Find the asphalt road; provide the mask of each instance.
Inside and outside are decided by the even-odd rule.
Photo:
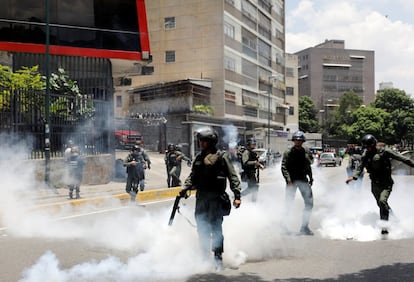
[[[316,236],[281,235],[279,227],[284,194],[284,183],[280,175],[278,166],[261,171],[261,185],[258,203],[252,203],[248,196],[243,198],[241,207],[224,220],[225,251],[224,260],[227,267],[223,272],[215,273],[210,265],[198,259],[197,235],[193,223],[194,196],[182,201],[180,211],[171,227],[167,226],[172,200],[140,206],[124,206],[116,202],[109,202],[103,207],[88,206],[78,210],[65,210],[58,214],[29,214],[16,210],[13,220],[5,219],[9,224],[7,229],[0,228],[0,281],[257,281],[414,281],[414,234],[411,204],[414,193],[410,190],[413,177],[395,177],[396,183],[390,202],[396,215],[390,222],[390,236],[386,239],[379,236],[378,210],[369,191],[369,182],[365,180],[361,191],[352,191],[345,183],[345,167],[314,168],[315,183],[313,188],[315,203],[311,224]],[[299,228],[303,201],[298,193],[288,226],[293,231]]]

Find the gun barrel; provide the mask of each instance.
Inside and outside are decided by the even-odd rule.
[[[171,226],[175,217],[176,211],[178,210],[179,206],[179,202],[181,198],[179,195],[177,196],[176,196],[173,207],[170,217],[168,225]]]

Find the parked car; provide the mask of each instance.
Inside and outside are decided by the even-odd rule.
[[[330,165],[335,166],[341,166],[342,162],[342,160],[336,153],[332,152],[325,152],[320,154],[318,162],[318,166],[326,166]]]

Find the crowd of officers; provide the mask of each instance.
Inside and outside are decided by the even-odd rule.
[[[207,260],[211,251],[214,255],[214,262],[217,270],[223,269],[222,254],[224,250],[224,239],[222,227],[223,217],[230,214],[231,204],[230,198],[226,192],[226,186],[228,182],[233,195],[232,205],[236,208],[240,208],[242,196],[251,195],[251,202],[256,202],[259,189],[259,171],[264,168],[255,152],[256,142],[254,138],[249,138],[244,146],[239,147],[237,158],[242,172],[238,173],[234,166],[232,157],[227,151],[218,149],[217,145],[219,137],[216,131],[208,127],[198,132],[197,137],[200,151],[192,161],[173,144],[168,145],[164,158],[166,169],[168,187],[182,187],[179,196],[187,198],[190,190],[196,190],[195,218],[201,251]],[[371,134],[366,134],[361,141],[361,147],[357,146],[348,151],[349,157],[346,184],[355,181],[359,187],[365,170],[369,175],[371,182],[371,190],[379,209],[380,219],[387,222],[391,211],[388,201],[394,182],[391,176],[391,158],[400,161],[414,168],[414,161],[384,146]],[[309,226],[313,205],[313,199],[312,186],[314,182],[312,168],[313,158],[309,150],[302,145],[306,140],[305,134],[301,130],[292,134],[293,145],[283,153],[281,165],[281,172],[286,184],[285,193],[284,222],[281,222],[281,231],[286,234],[292,234],[287,227],[287,222],[297,189],[304,200],[304,206],[301,224],[298,235],[314,235]],[[127,170],[126,190],[131,196],[131,201],[135,203],[135,198],[139,190],[143,191],[145,187],[145,170],[151,168],[151,162],[145,150],[140,145],[134,145],[123,163]],[[76,147],[67,152],[67,161],[70,167],[81,167],[81,162]],[[180,180],[181,164],[184,160],[191,169],[190,174],[182,184]],[[69,186],[69,197],[73,198],[73,191],[76,190],[76,198],[79,197],[79,183],[71,182]],[[381,235],[387,235],[389,230],[385,227],[381,229]],[[242,192],[241,181],[246,182],[247,186]]]

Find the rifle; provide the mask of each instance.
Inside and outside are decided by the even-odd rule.
[[[172,211],[170,217],[168,225],[171,226],[173,222],[175,215],[178,209],[179,212],[179,204],[181,198],[183,198],[179,195],[177,195],[175,199]]]

